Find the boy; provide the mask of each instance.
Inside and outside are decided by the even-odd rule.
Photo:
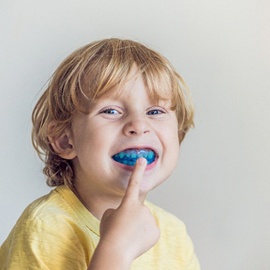
[[[145,200],[147,193],[167,179],[176,165],[179,152],[179,146],[193,122],[193,109],[185,83],[166,59],[157,53],[134,41],[115,39],[108,39],[91,43],[71,54],[57,69],[47,89],[38,102],[33,112],[33,143],[35,148],[44,159],[48,186],[57,186],[52,192],[29,205],[20,218],[1,248],[0,261],[3,269],[95,269],[133,269],[175,269],[198,270],[199,265],[183,223],[175,217]]]

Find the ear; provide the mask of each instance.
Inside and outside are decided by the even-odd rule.
[[[59,137],[52,136],[48,136],[50,143],[54,151],[61,157],[65,159],[69,159],[70,160],[75,158],[76,156],[76,152],[74,148],[71,132],[67,127]],[[58,124],[57,121],[53,121],[49,123],[48,128],[48,134],[53,134],[53,130],[58,128]]]

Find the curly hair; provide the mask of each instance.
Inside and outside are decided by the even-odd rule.
[[[74,171],[72,167],[72,161],[60,157],[53,149],[48,138],[59,138],[65,129],[71,126],[72,118],[73,114],[77,111],[88,113],[91,108],[91,103],[112,89],[121,85],[127,78],[133,66],[136,65],[138,72],[142,77],[146,88],[150,97],[157,100],[162,99],[171,100],[172,108],[176,113],[179,130],[179,142],[181,143],[187,132],[193,125],[194,110],[189,90],[183,79],[175,70],[168,60],[158,53],[135,41],[113,38],[93,42],[75,51],[62,62],[56,70],[51,79],[47,88],[36,104],[33,111],[32,116],[33,129],[32,130],[32,139],[33,145],[40,157],[46,163],[43,171],[47,178],[47,185],[52,186],[66,185],[73,186],[75,179]],[[53,120],[57,123],[52,130],[47,128]]]

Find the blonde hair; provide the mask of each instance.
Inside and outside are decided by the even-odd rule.
[[[77,111],[87,113],[91,107],[91,102],[105,94],[109,91],[125,82],[132,68],[135,64],[144,81],[147,90],[151,98],[156,99],[171,99],[172,109],[175,110],[179,126],[179,142],[181,143],[187,132],[193,125],[193,107],[188,88],[183,79],[175,70],[166,58],[162,56],[158,53],[135,41],[113,38],[94,42],[87,45],[75,51],[63,61],[55,71],[47,88],[38,101],[33,111],[32,116],[33,127],[32,134],[32,140],[34,147],[45,163],[43,171],[47,178],[47,185],[52,186],[67,185],[72,186],[75,179],[71,161],[61,158],[53,149],[50,144],[48,137],[56,138],[60,137],[64,130],[71,125],[73,114]],[[57,124],[54,129],[49,131],[48,126],[51,121],[56,121]]]

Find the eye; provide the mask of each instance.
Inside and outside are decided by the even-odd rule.
[[[100,116],[106,119],[112,119],[110,120],[120,119],[123,115],[123,111],[120,107],[114,106],[111,107],[107,106],[109,107],[104,107],[99,111],[99,115],[102,115]]]
[[[165,112],[165,110],[158,108],[154,108],[156,109],[152,109],[148,111],[147,110],[147,115],[158,115],[166,113]]]
[[[120,114],[120,112],[115,109],[111,108],[107,108],[103,110],[102,109],[101,113],[115,115]]]

